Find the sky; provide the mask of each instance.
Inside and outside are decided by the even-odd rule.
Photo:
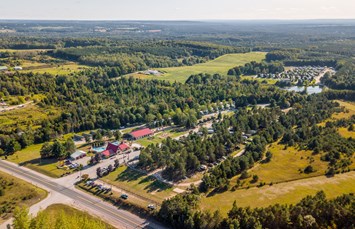
[[[56,20],[60,19],[69,20],[184,20],[225,19],[355,19],[355,0],[0,0],[0,19],[43,19]]]

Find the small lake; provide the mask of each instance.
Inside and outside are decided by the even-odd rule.
[[[312,94],[321,93],[323,89],[323,87],[317,86],[311,86],[307,87],[307,94]],[[294,86],[290,87],[284,89],[288,91],[302,92],[306,89],[305,88],[304,86]]]

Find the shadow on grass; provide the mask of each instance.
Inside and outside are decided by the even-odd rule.
[[[138,184],[145,185],[144,190],[145,190],[149,193],[154,192],[158,192],[166,190],[172,187],[164,183],[159,181],[155,178],[151,177],[128,168],[126,168],[122,173],[117,176],[116,181],[124,182],[137,181],[138,181]]]
[[[122,173],[117,176],[116,181],[127,182],[133,181],[138,179],[144,176],[144,175],[128,168],[126,168]]]
[[[25,166],[31,164],[29,165],[40,166],[45,166],[51,164],[57,163],[58,161],[58,160],[54,158],[50,158],[46,159],[35,158],[35,159],[30,160],[19,163],[20,166]]]

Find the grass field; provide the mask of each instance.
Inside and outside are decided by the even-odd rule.
[[[0,127],[3,131],[4,130],[12,129],[17,127],[25,129],[28,125],[34,126],[38,124],[42,121],[46,119],[51,119],[57,117],[59,114],[58,110],[54,108],[45,109],[41,108],[34,104],[30,104],[25,107],[9,111],[3,112],[0,113]]]
[[[336,113],[332,115],[332,119],[340,119],[344,118],[347,119],[351,117],[353,115],[355,115],[355,103],[353,102],[348,102],[337,100],[336,100],[340,105],[340,106],[345,108],[345,112],[337,113]]]
[[[345,138],[347,138],[351,137],[355,139],[355,131],[349,131],[348,128],[344,127],[342,127],[338,129],[338,131],[341,136]]]
[[[219,209],[224,216],[226,216],[227,212],[231,209],[233,202],[236,201],[237,205],[243,207],[249,206],[254,208],[257,207],[264,207],[278,203],[281,204],[293,204],[298,202],[307,195],[312,195],[321,190],[325,192],[328,198],[334,198],[345,193],[355,193],[355,172],[343,173],[332,178],[328,178],[324,176],[310,178],[277,184],[270,186],[269,185],[259,188],[255,187],[248,189],[244,189],[233,191],[227,191],[221,194],[217,194],[211,197],[203,197],[201,200],[201,208],[207,210],[215,210]]]
[[[55,224],[57,219],[62,215],[60,214],[66,214],[64,215],[68,216],[77,222],[79,221],[77,220],[84,221],[92,221],[97,222],[102,224],[103,228],[108,229],[113,229],[114,227],[106,223],[100,219],[89,214],[89,213],[82,211],[76,209],[66,205],[62,204],[53,204],[55,205],[51,205],[42,212],[47,216],[48,216],[49,222],[45,225],[49,228],[57,228]]]
[[[164,73],[160,76],[151,76],[140,74],[132,74],[135,76],[140,78],[149,79],[157,79],[166,80],[174,82],[174,81],[181,82],[185,82],[188,77],[194,74],[205,73],[215,74],[216,73],[224,75],[227,75],[228,70],[236,66],[245,65],[243,64],[253,61],[261,62],[260,61],[265,58],[266,53],[260,52],[251,52],[253,53],[237,54],[227,54],[208,62],[191,66],[176,67],[168,68],[162,68],[158,70]]]
[[[275,183],[307,178],[308,177],[324,175],[328,167],[328,163],[320,160],[320,154],[316,155],[312,155],[312,151],[304,151],[306,150],[299,151],[293,147],[289,147],[286,149],[284,149],[284,145],[280,145],[275,143],[267,149],[274,155],[269,163],[262,163],[258,164],[248,171],[251,176],[256,174],[259,178],[258,182],[254,184],[249,183],[252,179],[251,177],[243,180],[244,184],[244,187],[250,186],[254,186],[259,184],[259,182],[264,182],[268,184],[272,182]],[[309,174],[301,173],[308,165],[312,165],[312,166],[316,171]],[[234,185],[239,177],[238,175],[231,180],[231,184]],[[309,162],[313,159],[312,163]]]
[[[83,65],[79,65],[75,63],[70,63],[66,64],[56,65],[55,64],[52,66],[41,67],[41,65],[26,66],[29,67],[33,67],[33,69],[24,70],[20,72],[25,72],[42,73],[40,74],[46,73],[54,75],[64,75],[76,72],[77,71],[79,71],[90,67]]]
[[[0,195],[0,210],[1,208],[0,224],[5,220],[12,216],[12,212],[16,206],[30,206],[38,202],[46,197],[47,195],[46,191],[43,190],[32,185],[31,184],[11,176],[5,173],[0,172],[0,180],[1,184],[0,187],[4,187],[3,191],[4,191],[3,195]],[[5,211],[5,213],[2,212]]]
[[[161,203],[165,199],[174,195],[173,189],[169,186],[153,178],[147,176],[141,173],[135,171],[124,166],[122,166],[115,171],[104,177],[102,180],[117,187],[126,191],[147,199],[151,200],[157,203]]]
[[[8,160],[15,163],[26,166],[27,167],[31,169],[51,177],[57,178],[61,176],[63,174],[68,171],[61,169],[57,169],[58,161],[55,159],[41,159],[40,156],[40,150],[42,146],[42,144],[36,144],[28,147],[8,157]]]

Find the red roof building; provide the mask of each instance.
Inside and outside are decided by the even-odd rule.
[[[106,148],[106,151],[109,151],[111,155],[116,154],[117,154],[119,147],[118,145],[113,144],[109,142]]]
[[[101,153],[102,157],[107,158],[108,158],[112,155],[111,154],[109,150],[106,150]]]
[[[153,134],[152,130],[149,129],[149,128],[145,128],[143,129],[137,130],[130,133],[131,137],[136,140],[139,139],[150,136],[154,135]]]
[[[118,147],[120,151],[124,152],[125,151],[129,149],[130,148],[127,144],[123,143],[121,143]]]

